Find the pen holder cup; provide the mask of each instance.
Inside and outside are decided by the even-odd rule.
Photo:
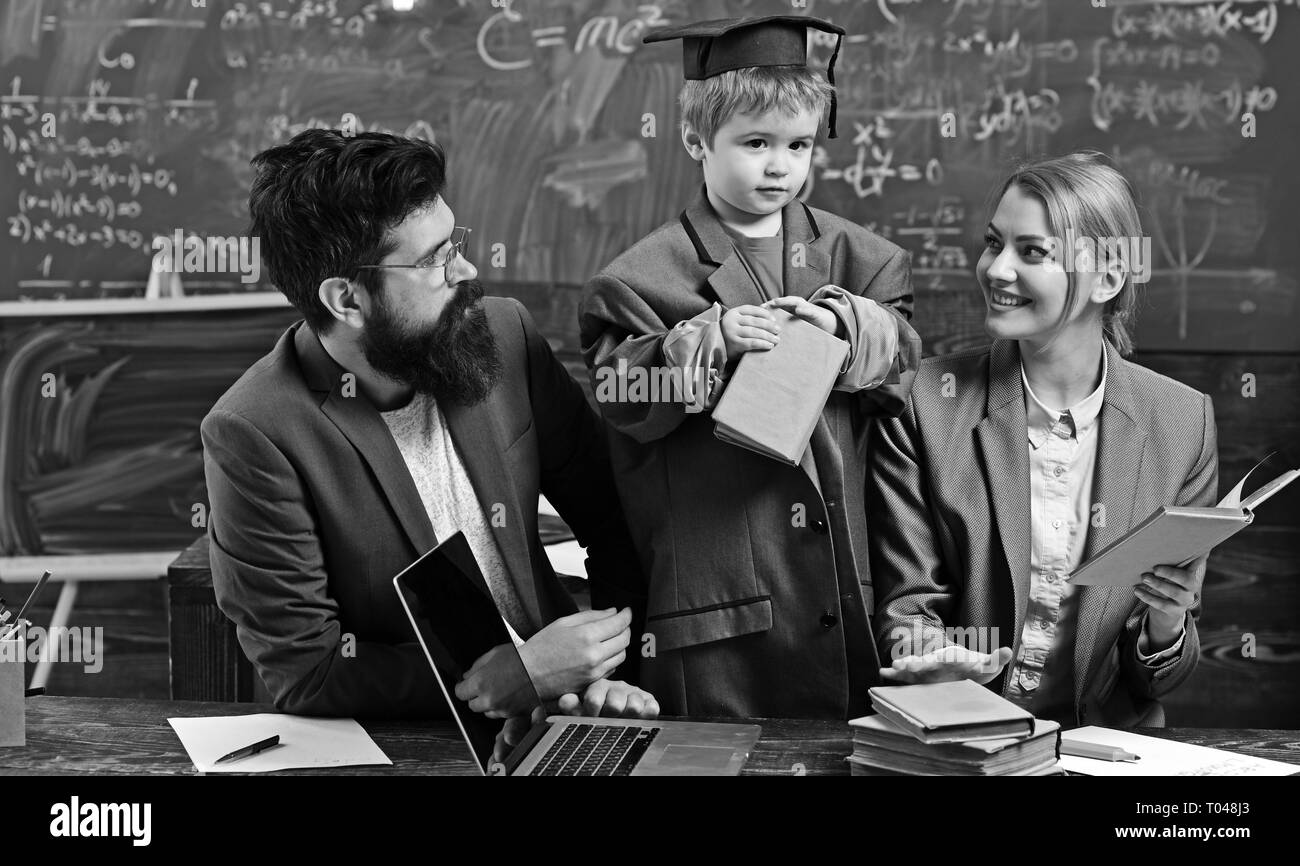
[[[12,638],[0,641],[0,746],[25,746],[25,636],[18,635]]]

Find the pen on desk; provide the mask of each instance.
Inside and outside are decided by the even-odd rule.
[[[45,687],[35,687],[26,689],[24,695],[26,697],[40,696],[45,694],[46,690]]]
[[[1086,742],[1062,739],[1060,748],[1061,754],[1113,762],[1139,762],[1140,757],[1121,748]]]
[[[217,759],[215,763],[219,764],[252,756],[278,745],[280,740],[279,735],[274,735],[268,738],[231,752]]]

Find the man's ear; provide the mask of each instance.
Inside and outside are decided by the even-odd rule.
[[[360,293],[357,286],[347,280],[335,277],[323,280],[318,289],[319,300],[336,320],[349,327],[360,329],[364,323],[364,311],[361,306]]]
[[[691,158],[698,162],[702,161],[705,155],[705,145],[701,136],[689,123],[683,123],[681,129],[682,141],[684,146]]]
[[[1100,305],[1104,305],[1117,296],[1124,286],[1127,278],[1127,270],[1123,262],[1116,258],[1111,258],[1105,270],[1097,274],[1090,295],[1090,300]]]

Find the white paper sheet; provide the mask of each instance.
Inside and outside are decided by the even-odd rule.
[[[255,773],[289,769],[370,765],[392,765],[391,761],[374,742],[366,731],[354,719],[326,719],[271,713],[224,717],[176,718],[168,719],[199,773]],[[216,758],[278,734],[281,744],[254,756],[216,765]]]
[[[1242,754],[1094,726],[1062,732],[1062,742],[1075,741],[1122,748],[1141,758],[1135,763],[1106,761],[1062,754],[1059,761],[1068,772],[1097,776],[1282,776],[1300,773],[1300,765],[1262,759]]]
[[[582,578],[587,578],[585,564],[587,556],[586,551],[575,539],[563,542],[545,546],[545,551],[555,573]]]

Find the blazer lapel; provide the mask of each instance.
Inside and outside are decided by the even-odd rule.
[[[987,414],[975,429],[987,474],[986,479],[991,495],[993,510],[990,516],[1000,538],[1013,588],[1014,636],[1013,651],[1018,652],[1030,583],[1029,571],[1031,554],[1030,495],[1026,415],[1017,344],[1012,341],[997,341],[990,351]]]
[[[504,460],[505,444],[501,439],[502,426],[494,419],[493,400],[489,398],[474,406],[451,404],[440,405],[455,445],[472,483],[479,502],[498,542],[498,547],[521,601],[534,620],[540,620],[541,610],[535,575],[532,566],[524,520],[517,494],[507,472]],[[498,505],[504,510],[504,525],[497,526]]]
[[[1107,363],[1106,390],[1099,421],[1097,453],[1091,499],[1094,507],[1102,505],[1104,520],[1090,521],[1083,557],[1085,562],[1098,551],[1121,537],[1132,528],[1137,495],[1142,483],[1146,438],[1145,428],[1137,422],[1138,415],[1127,370],[1117,351],[1107,342],[1105,346]],[[1075,705],[1082,702],[1085,688],[1109,645],[1101,646],[1101,637],[1110,633],[1110,620],[1126,618],[1131,606],[1131,591],[1126,587],[1082,586],[1078,605],[1075,656]]]
[[[708,201],[706,192],[702,188],[696,199],[682,214],[680,219],[701,260],[719,266],[707,280],[722,305],[727,308],[748,304],[758,305],[763,303],[762,295]]]
[[[438,542],[419,493],[391,434],[379,413],[360,392],[343,393],[345,370],[327,353],[317,337],[305,324],[298,324],[295,336],[295,346],[308,385],[312,390],[323,394],[321,409],[353,445],[370,467],[418,556],[435,546]]]
[[[820,288],[830,282],[831,265],[829,252],[825,248],[819,229],[811,213],[804,204],[796,199],[783,210],[784,242],[783,282],[785,294],[808,298]]]
[[[783,209],[783,286],[785,295],[796,295],[807,298],[826,283],[830,268],[829,255],[817,245],[819,235],[815,223],[802,202],[795,200]],[[824,497],[813,455],[814,447],[822,454],[825,461],[840,459],[837,449],[830,446],[833,439],[824,415],[818,421],[808,448],[802,458],[800,466],[810,480],[820,496]],[[838,477],[839,468],[823,466],[821,472],[831,472],[827,477]]]

